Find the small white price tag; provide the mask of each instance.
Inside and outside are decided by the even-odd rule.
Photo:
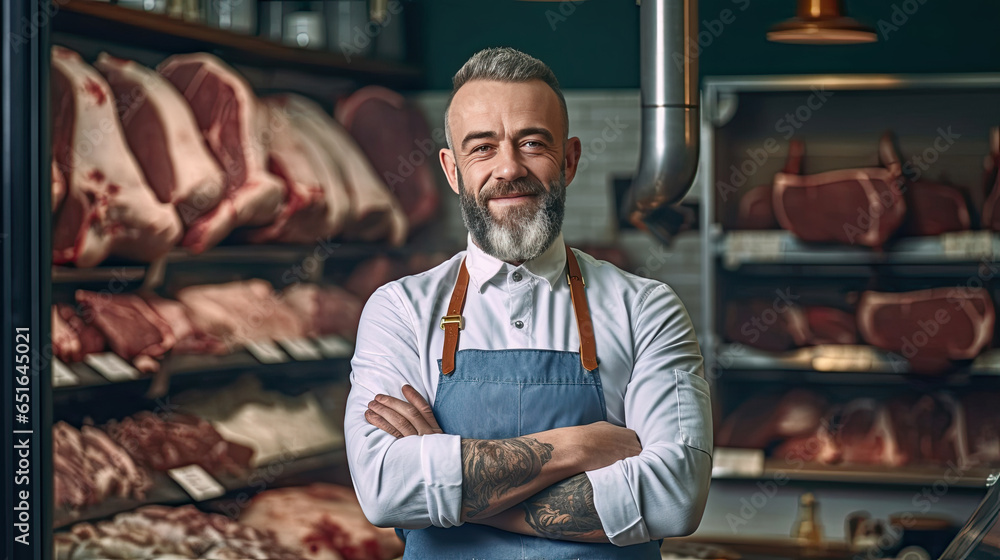
[[[52,367],[52,383],[54,387],[77,386],[80,382],[78,377],[67,365],[57,358],[53,358]]]
[[[733,268],[744,262],[772,262],[780,259],[782,252],[782,243],[788,234],[783,231],[737,231],[729,234],[726,239],[724,259],[727,267]]]
[[[110,381],[115,382],[120,382],[138,379],[140,375],[139,371],[126,362],[116,354],[109,352],[93,354],[87,355],[84,359],[85,363],[93,368]]]
[[[225,488],[199,465],[188,465],[190,466],[181,467],[168,470],[169,476],[175,480],[193,498],[197,501],[201,501],[222,496],[225,492]]]
[[[289,339],[279,340],[278,343],[295,359],[300,361],[315,360],[320,360],[323,356],[314,344],[310,340],[302,338]]]
[[[940,235],[945,257],[951,259],[977,260],[981,258],[993,258],[993,233],[988,231],[967,231],[963,232],[951,232]]]
[[[351,357],[354,352],[354,345],[347,340],[341,337],[333,335],[327,336],[315,339],[317,345],[324,356],[328,358],[340,358]]]
[[[287,355],[284,354],[273,341],[260,341],[258,342],[251,342],[246,344],[246,348],[262,363],[266,364],[281,363],[289,361]]]
[[[735,476],[750,477],[758,477],[764,474],[764,451],[758,449],[718,448],[714,449],[712,475],[719,477]]]

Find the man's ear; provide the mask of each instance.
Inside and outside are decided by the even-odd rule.
[[[582,152],[582,145],[579,137],[574,137],[566,140],[565,157],[565,162],[566,185],[569,185],[573,180],[577,171]]]
[[[450,148],[444,148],[439,151],[439,160],[445,175],[452,189],[456,194],[459,193],[459,187],[457,177],[457,166],[454,153]]]

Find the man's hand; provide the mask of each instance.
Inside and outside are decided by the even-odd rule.
[[[371,424],[397,438],[413,435],[439,434],[444,433],[435,419],[431,406],[411,385],[404,385],[402,391],[406,401],[382,394],[376,395],[373,401],[369,402],[368,409],[365,413],[365,419]]]

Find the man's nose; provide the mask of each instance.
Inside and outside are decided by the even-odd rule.
[[[527,175],[527,169],[522,160],[522,156],[515,147],[502,146],[494,160],[495,164],[493,172],[493,179],[500,181],[510,182]]]

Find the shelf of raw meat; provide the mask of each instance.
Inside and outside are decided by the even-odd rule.
[[[769,459],[763,459],[763,450],[716,449],[716,459],[712,475],[713,479],[724,480],[768,480],[825,483],[835,483],[907,486],[930,486],[947,476],[949,487],[960,488],[983,489],[1000,479],[1000,468],[976,467],[961,468],[957,465],[886,467],[863,465],[835,466]]]
[[[909,367],[902,357],[893,357],[887,352],[870,346],[854,345],[822,345],[802,348],[786,352],[767,352],[736,343],[719,345],[715,363],[730,376],[729,370],[753,372],[755,376],[768,372],[781,378],[781,372],[793,371],[815,373],[818,381],[825,375],[835,382],[837,374],[863,373],[870,374],[883,374],[879,377],[865,376],[872,381],[898,379],[900,375],[909,373]],[[1000,379],[1000,350],[990,350],[977,357],[970,366],[961,371],[958,375]],[[851,382],[864,382],[864,379],[852,378]]]
[[[412,87],[418,85],[423,71],[411,65],[355,57],[350,59],[338,53],[292,47],[257,37],[181,20],[158,14],[131,9],[93,0],[64,0],[55,7],[58,11],[54,19],[54,30],[162,51],[179,52],[209,51],[232,63],[242,63],[258,66],[278,67],[316,73],[328,73],[391,85]]]
[[[957,232],[930,237],[903,238],[893,242],[880,252],[866,247],[829,244],[806,243],[793,236],[790,232],[778,230],[763,231],[736,231],[728,233],[719,241],[716,249],[723,265],[728,270],[736,270],[748,265],[971,265],[984,261],[991,261],[995,255],[1000,255],[1000,236],[992,232],[982,231]]]
[[[244,501],[255,494],[268,488],[278,487],[295,482],[298,478],[310,473],[323,473],[343,467],[346,463],[346,453],[342,448],[306,456],[286,462],[275,460],[259,466],[251,471],[245,478],[227,477],[217,477],[216,479],[226,492],[219,500],[240,498]],[[53,514],[53,527],[59,528],[83,521],[94,521],[111,517],[119,513],[132,510],[145,505],[157,504],[166,505],[178,505],[196,502],[180,485],[164,473],[157,472],[153,474],[153,485],[143,500],[120,498],[109,498],[100,503],[86,508],[75,515],[65,508],[56,508]]]
[[[207,355],[168,355],[160,364],[160,372],[153,374],[141,374],[133,380],[123,376],[122,380],[111,381],[85,362],[66,364],[72,375],[68,377],[60,375],[54,383],[54,398],[58,401],[63,397],[69,398],[74,393],[112,387],[125,388],[131,393],[141,394],[146,392],[157,376],[167,377],[173,392],[189,388],[201,386],[214,381],[225,381],[243,373],[252,372],[260,376],[278,376],[289,379],[316,379],[330,380],[340,376],[346,376],[350,371],[350,360],[354,347],[345,341],[331,337],[324,347],[313,340],[313,345],[325,355],[319,359],[294,359],[280,348],[277,355],[284,362],[264,363],[248,351],[244,350],[221,356]]]

